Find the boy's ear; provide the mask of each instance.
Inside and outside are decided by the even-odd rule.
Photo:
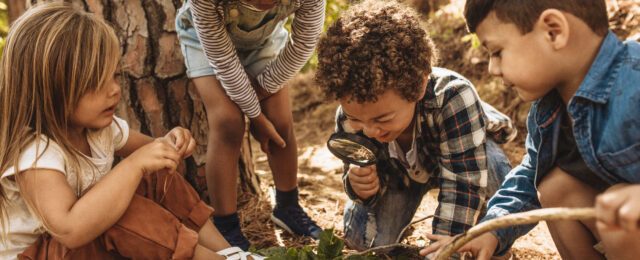
[[[564,48],[567,44],[569,40],[570,32],[570,28],[569,23],[566,16],[562,11],[555,9],[547,9],[541,13],[537,22],[535,26],[539,30],[545,34],[545,38],[552,46],[554,50],[558,50]]]
[[[422,84],[420,91],[421,91],[418,99],[422,99],[424,96],[426,92],[428,80],[429,80],[430,73],[424,73],[423,77]]]

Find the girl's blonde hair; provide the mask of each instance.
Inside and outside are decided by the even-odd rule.
[[[19,172],[18,166],[20,155],[29,144],[43,137],[47,142],[45,146],[36,150],[45,151],[51,140],[60,146],[75,174],[80,174],[79,168],[80,152],[72,147],[67,134],[70,121],[70,117],[82,96],[93,91],[99,91],[112,77],[118,66],[120,51],[119,41],[112,28],[100,18],[77,8],[70,4],[58,2],[54,3],[49,2],[37,5],[28,10],[13,23],[7,36],[5,48],[0,64],[0,175],[13,166]],[[0,225],[4,234],[8,225],[6,207],[7,200],[5,192],[0,185]]]

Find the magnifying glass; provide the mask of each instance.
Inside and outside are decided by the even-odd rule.
[[[375,164],[380,160],[385,160],[387,157],[382,144],[372,139],[366,137],[361,134],[356,134],[343,132],[339,132],[331,135],[327,143],[328,150],[337,157],[346,162],[363,167]]]

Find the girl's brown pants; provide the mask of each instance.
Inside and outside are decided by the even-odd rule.
[[[213,213],[213,209],[202,201],[195,190],[178,173],[165,171],[145,175],[142,180],[128,208],[120,220],[104,233],[89,244],[75,249],[70,249],[64,246],[50,235],[45,233],[30,247],[17,257],[20,259],[38,260],[51,259],[167,259],[191,259],[198,241],[198,232]]]

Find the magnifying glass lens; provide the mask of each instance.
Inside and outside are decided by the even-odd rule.
[[[346,160],[351,163],[358,165],[367,165],[372,164],[376,161],[376,157],[375,152],[363,145],[348,139],[342,138],[333,138],[328,141],[328,145],[331,149],[330,150],[340,158]]]

